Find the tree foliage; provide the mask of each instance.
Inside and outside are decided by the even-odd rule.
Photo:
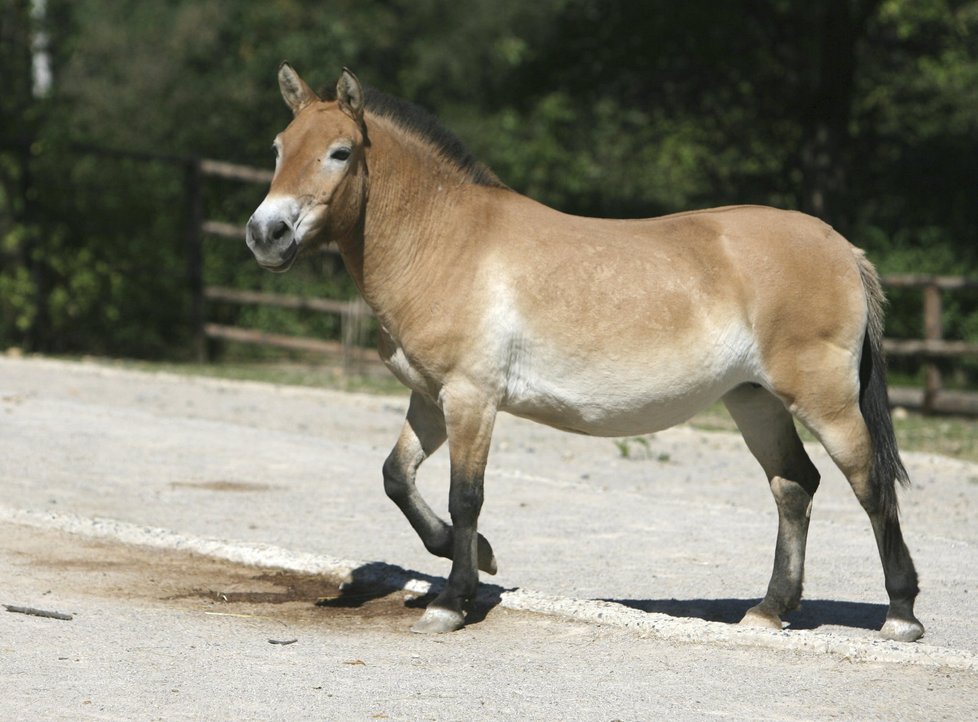
[[[428,107],[510,186],[568,212],[612,216],[643,216],[728,203],[766,203],[820,214],[864,247],[882,269],[974,274],[978,252],[978,0],[737,0],[733,1],[519,0],[170,0],[46,0],[0,0],[0,339],[41,349],[180,356],[190,348],[184,270],[186,225],[183,166],[178,162],[125,160],[81,152],[91,146],[182,157],[203,156],[269,167],[271,139],[289,119],[273,81],[278,63],[287,58],[311,81],[330,85],[345,64],[368,83]],[[208,215],[240,223],[263,190],[217,185],[208,191]],[[207,274],[228,283],[264,284],[240,247],[209,251]],[[53,74],[50,92],[39,97],[31,80],[39,37],[46,38]],[[966,301],[949,305],[950,331],[978,339],[978,313]],[[890,332],[916,336],[919,312],[898,298]],[[274,282],[332,284],[325,263],[318,278]],[[253,311],[256,323],[284,323]]]

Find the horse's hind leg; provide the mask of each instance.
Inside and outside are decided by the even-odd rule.
[[[778,508],[779,520],[773,572],[764,599],[745,614],[742,624],[782,629],[781,615],[798,607],[801,598],[807,538],[813,496],[819,484],[819,474],[807,455],[795,429],[792,417],[780,400],[761,387],[745,384],[724,395],[723,401],[737,424],[750,450],[761,465],[767,477]]]
[[[384,486],[387,495],[396,503],[417,533],[426,547],[432,554],[453,559],[454,535],[453,527],[436,515],[421,496],[415,484],[416,472],[423,461],[442,445],[446,438],[445,418],[440,409],[420,394],[412,393],[407,417],[398,441],[383,465]],[[496,562],[490,543],[480,534],[478,540],[478,568],[490,574],[495,574],[497,569]]]
[[[799,416],[818,438],[848,480],[857,498],[868,515],[875,535],[884,572],[885,586],[890,600],[890,604],[885,623],[880,631],[881,637],[898,641],[914,641],[923,635],[924,628],[914,615],[913,606],[919,590],[916,570],[903,538],[899,521],[894,478],[874,478],[874,474],[891,474],[891,469],[874,469],[875,460],[872,440],[866,421],[857,402],[853,400],[840,412],[837,407],[829,413],[817,413],[818,405],[812,404]]]

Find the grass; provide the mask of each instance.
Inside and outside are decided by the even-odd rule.
[[[968,461],[978,462],[978,419],[947,416],[925,416],[903,410],[894,413],[894,426],[900,450],[933,453]],[[689,423],[695,428],[707,431],[736,431],[736,426],[721,404],[717,403],[693,418]],[[800,429],[801,438],[807,442],[814,441],[814,437],[805,429]]]
[[[908,413],[905,418],[895,418],[894,423],[898,440],[902,449],[910,451],[923,451],[974,462],[978,462],[978,420],[960,417],[927,417]]]
[[[296,361],[235,361],[220,363],[161,362],[86,357],[86,359],[105,365],[150,372],[163,372],[235,380],[243,380],[346,391],[380,394],[406,394],[407,390],[384,368],[378,365],[367,366],[360,372],[346,371],[341,364],[325,364]]]

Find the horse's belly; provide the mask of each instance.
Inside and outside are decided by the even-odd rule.
[[[595,436],[627,436],[651,433],[682,423],[700,411],[719,395],[700,399],[688,396],[676,399],[643,399],[646,403],[621,403],[619,399],[601,399],[589,398],[585,403],[565,395],[561,397],[549,394],[508,401],[501,409],[515,415],[566,431]]]
[[[593,360],[556,357],[550,354],[525,357],[511,368],[501,410],[561,429],[597,436],[623,436],[655,432],[683,422],[741,383],[761,380],[744,338],[719,344],[708,343],[688,354],[659,351],[639,351],[620,356],[611,355]]]

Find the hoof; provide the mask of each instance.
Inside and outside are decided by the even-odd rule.
[[[891,618],[886,620],[880,631],[880,635],[883,639],[901,642],[912,642],[917,640],[922,637],[924,633],[924,629],[921,623],[915,619],[908,620]]]
[[[436,607],[429,607],[418,622],[411,627],[411,631],[420,634],[435,634],[451,632],[460,629],[464,624],[464,617],[461,613]]]
[[[491,546],[487,540],[480,534],[478,537],[478,569],[492,575],[497,574],[497,563]]]
[[[755,606],[747,611],[739,624],[746,627],[771,629],[781,631],[783,627],[782,621],[779,616]]]

